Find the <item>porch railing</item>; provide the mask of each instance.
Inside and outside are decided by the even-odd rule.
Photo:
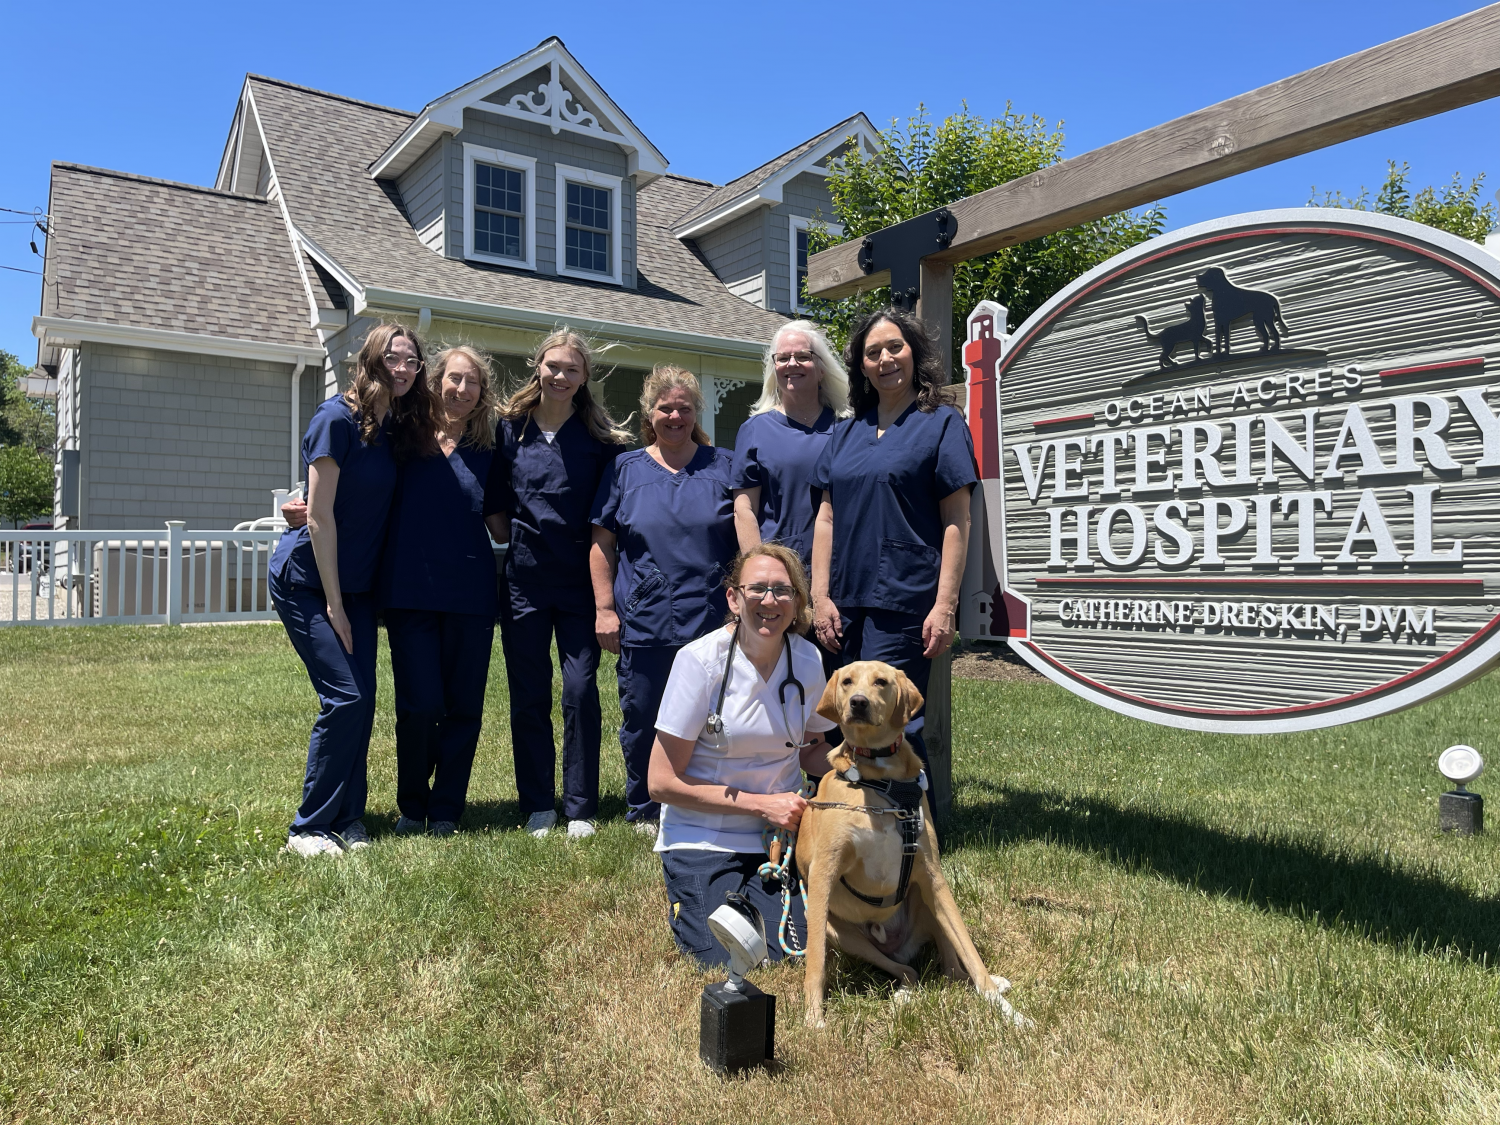
[[[281,533],[277,530],[187,532],[183,521],[169,521],[162,531],[68,531],[0,530],[0,626],[125,623],[146,624],[276,620],[266,583],[270,555]]]

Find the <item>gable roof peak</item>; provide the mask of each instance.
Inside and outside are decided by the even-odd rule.
[[[395,178],[412,165],[441,136],[462,131],[464,111],[470,108],[550,127],[554,134],[566,130],[605,139],[619,146],[627,155],[628,174],[638,175],[641,185],[667,172],[667,159],[575,59],[558,36],[549,36],[533,49],[428,103],[401,135],[368,169],[374,178]],[[489,100],[494,94],[545,68],[551,71],[535,90],[518,93],[504,101]]]

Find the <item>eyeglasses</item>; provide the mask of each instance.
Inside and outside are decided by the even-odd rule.
[[[781,366],[794,364],[804,366],[812,364],[816,359],[812,352],[800,351],[801,352],[777,353],[772,357],[775,364]]]
[[[864,355],[867,360],[877,361],[883,353],[888,353],[893,357],[898,356],[904,352],[907,346],[905,341],[898,339],[879,344],[873,344],[865,348]]]
[[[769,593],[776,601],[788,601],[794,599],[797,590],[792,585],[786,584],[767,585],[760,583],[752,583],[736,587],[743,595],[754,601],[763,601]]]
[[[403,369],[412,372],[420,371],[423,366],[423,361],[415,357],[402,357],[393,353],[385,353],[383,359],[388,369],[392,371]]]

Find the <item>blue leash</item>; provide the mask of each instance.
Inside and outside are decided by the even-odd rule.
[[[795,929],[791,922],[792,871],[796,834],[783,829],[774,829],[767,825],[762,834],[763,845],[769,857],[772,842],[779,839],[783,846],[781,863],[774,863],[769,860],[758,867],[758,875],[763,880],[776,879],[781,885],[782,911],[777,933],[779,945],[786,956],[799,957],[805,956],[805,939],[802,943],[803,948],[795,948],[796,940]],[[805,799],[809,799],[816,794],[816,784],[805,779],[799,794]],[[805,880],[797,879],[798,886],[805,912],[807,905]]]

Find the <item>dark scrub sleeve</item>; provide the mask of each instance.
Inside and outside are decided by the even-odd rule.
[[[339,582],[344,594],[373,591],[397,479],[397,468],[390,450],[388,423],[382,425],[371,444],[361,441],[358,418],[341,396],[321,403],[310,420],[301,448],[304,467],[326,456],[341,467],[333,511],[338,536]],[[307,526],[282,534],[272,557],[271,570],[284,585],[322,588]]]

